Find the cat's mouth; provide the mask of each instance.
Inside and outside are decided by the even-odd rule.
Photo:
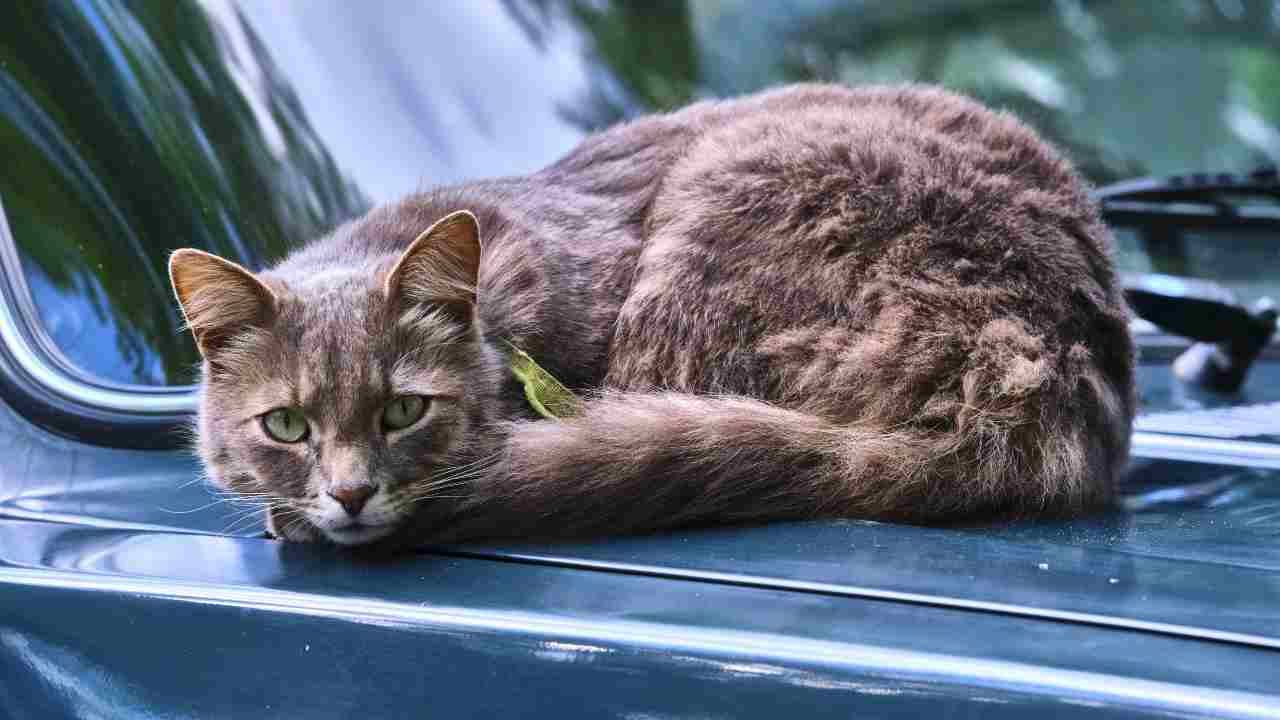
[[[353,522],[342,526],[322,529],[322,531],[329,539],[338,544],[345,545],[356,545],[371,542],[382,538],[390,534],[394,529],[395,525],[391,523],[375,524],[369,524],[357,522]]]

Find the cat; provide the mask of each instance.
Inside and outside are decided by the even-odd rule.
[[[172,287],[203,358],[196,429],[198,453],[215,485],[264,505],[270,532],[283,540],[389,547],[480,539],[562,538],[649,532],[691,526],[832,517],[928,523],[980,516],[1076,513],[1109,500],[1126,460],[1135,402],[1129,319],[1110,256],[1110,238],[1084,183],[1064,158],[1013,117],[938,88],[799,85],[642,118],[589,137],[561,160],[529,176],[482,181],[415,194],[341,226],[258,274],[199,250],[181,249],[169,258]],[[511,371],[511,346],[521,350],[582,398],[580,412],[568,417],[539,419]]]

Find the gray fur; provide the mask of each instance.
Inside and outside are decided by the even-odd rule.
[[[215,482],[272,501],[275,530],[290,540],[332,538],[307,515],[327,487],[372,479],[384,491],[387,544],[489,537],[548,537],[643,532],[685,525],[831,516],[933,521],[990,513],[1070,513],[1108,500],[1126,456],[1134,407],[1133,346],[1104,228],[1082,182],[1065,160],[1014,119],[938,89],[797,86],[732,101],[708,102],[608,129],[539,173],[419,193],[347,224],[257,276],[260,288],[186,250],[174,256],[175,287],[196,333],[208,339],[199,428],[199,450]],[[504,366],[499,341],[510,340],[588,400],[583,416],[561,421],[533,420]],[[474,225],[454,223],[431,241],[454,252],[414,264],[418,286],[455,288],[452,298],[393,292],[388,277],[423,230],[460,209],[475,214],[482,246],[474,297],[456,281]],[[398,392],[440,395],[426,421],[396,437],[384,436],[371,419]],[[263,436],[255,418],[266,410],[291,403],[304,407],[316,430],[314,441],[286,447]],[[196,297],[210,283],[227,299],[225,319]]]

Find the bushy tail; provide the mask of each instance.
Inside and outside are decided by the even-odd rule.
[[[744,398],[665,393],[609,393],[588,401],[584,413],[570,420],[513,423],[502,458],[476,492],[486,510],[474,516],[484,524],[462,534],[559,537],[643,532],[690,525],[826,517],[848,517],[926,521],[991,512],[1065,512],[1106,499],[1127,451],[1129,421],[1117,403],[1090,403],[1090,418],[1077,412],[1047,413],[1023,403],[960,416],[952,427],[882,427],[867,423],[837,424],[806,413]]]

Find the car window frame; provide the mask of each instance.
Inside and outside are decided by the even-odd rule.
[[[150,386],[119,384],[97,378],[76,367],[59,352],[34,309],[16,244],[0,197],[0,310],[0,395],[26,417],[49,430],[97,445],[146,449],[173,449],[187,443],[183,430],[196,409],[197,386]]]

